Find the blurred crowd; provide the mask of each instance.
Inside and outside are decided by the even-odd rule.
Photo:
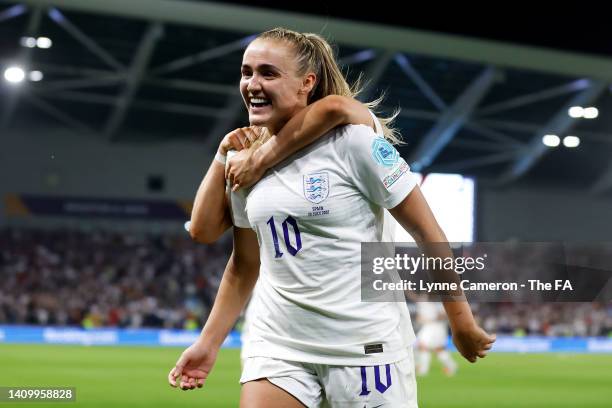
[[[612,304],[592,303],[562,303],[528,304],[481,303],[472,305],[476,317],[482,327],[489,332],[519,336],[530,335],[559,336],[566,337],[581,336],[612,336]]]
[[[197,329],[206,321],[231,250],[231,236],[228,234],[212,245],[197,244],[185,233],[178,235],[131,234],[99,231],[16,229],[0,228],[0,324],[58,325],[63,326],[139,328],[143,327]],[[612,304],[590,303],[557,303],[535,304],[482,303],[472,305],[478,320],[487,331],[515,335],[578,336],[612,336]]]
[[[0,229],[0,324],[69,325],[88,327],[112,326],[134,328],[147,327],[180,328],[198,328],[206,319],[214,299],[231,247],[231,241],[223,238],[215,245],[201,245],[192,241],[186,233],[180,236],[156,235],[137,235],[99,231],[86,233],[72,230],[56,230],[52,231],[16,229]]]

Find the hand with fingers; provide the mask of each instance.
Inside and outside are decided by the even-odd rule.
[[[472,363],[476,362],[478,358],[485,358],[496,339],[496,335],[490,335],[477,325],[474,324],[466,328],[457,329],[453,330],[452,340],[457,349],[464,358]]]
[[[255,151],[248,149],[239,152],[230,159],[226,167],[226,178],[232,187],[232,191],[236,191],[240,189],[249,187],[259,181],[265,172],[265,167],[257,165],[254,156]]]
[[[235,150],[240,151],[249,147],[261,136],[263,128],[256,126],[252,126],[250,127],[244,127],[235,129],[224,136],[219,146],[218,152],[223,155],[227,155],[228,150]]]
[[[243,188],[249,187],[261,179],[266,169],[257,159],[257,148],[269,138],[270,134],[267,128],[252,126],[247,134],[256,138],[249,137],[250,144],[251,148],[242,150],[228,161],[226,168],[226,179],[229,181],[233,191]]]
[[[173,368],[168,375],[168,381],[171,387],[179,387],[184,390],[189,390],[202,387],[206,379],[210,373],[216,360],[218,350],[213,347],[210,347],[198,341],[186,349],[181,355]]]

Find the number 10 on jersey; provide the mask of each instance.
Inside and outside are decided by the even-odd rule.
[[[288,252],[294,257],[299,252],[302,247],[300,232],[296,221],[293,217],[289,216],[282,222],[282,224],[285,246]],[[279,258],[283,256],[283,253],[280,248],[274,217],[270,217],[267,223],[270,227],[271,232],[274,245],[275,254],[275,258]],[[295,242],[295,246],[292,244],[289,233],[289,225],[292,228]]]

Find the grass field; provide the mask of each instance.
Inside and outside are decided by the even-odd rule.
[[[222,350],[213,373],[204,388],[187,392],[170,388],[166,382],[167,373],[182,350],[177,348],[112,347],[53,346],[45,345],[5,345],[0,345],[0,386],[76,386],[77,402],[67,403],[29,404],[25,403],[11,404],[0,402],[0,406],[69,407],[237,407],[239,396],[239,350]],[[420,407],[467,407],[471,408],[564,407],[612,407],[612,355],[558,354],[500,354],[491,355],[477,364],[462,363],[457,377],[447,378],[442,375],[440,367],[434,364],[430,375],[418,380]]]

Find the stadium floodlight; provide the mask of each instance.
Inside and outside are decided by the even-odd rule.
[[[576,136],[567,136],[563,138],[563,143],[565,147],[572,148],[578,147],[580,143],[580,138]]]
[[[25,77],[25,73],[24,71],[21,67],[15,66],[11,66],[4,71],[4,79],[10,83],[15,83],[13,84],[19,83],[23,81]]]
[[[43,72],[36,70],[29,72],[29,80],[33,82],[37,82],[41,81],[44,77]]]
[[[575,118],[579,118],[583,117],[584,113],[584,108],[580,106],[573,106],[569,108],[568,113],[570,117]]]
[[[560,138],[556,135],[550,134],[546,134],[548,135],[543,136],[542,141],[543,144],[549,147],[555,147],[559,146],[560,142]]]
[[[598,112],[599,114],[598,108],[594,107],[588,107],[584,109],[583,116],[586,119],[593,119],[598,117]]]
[[[36,41],[36,46],[39,48],[43,49],[47,49],[51,47],[52,45],[53,44],[51,39],[47,37],[39,37]]]
[[[33,48],[37,46],[37,42],[36,38],[32,37],[22,37],[20,40],[20,45],[27,48]]]

